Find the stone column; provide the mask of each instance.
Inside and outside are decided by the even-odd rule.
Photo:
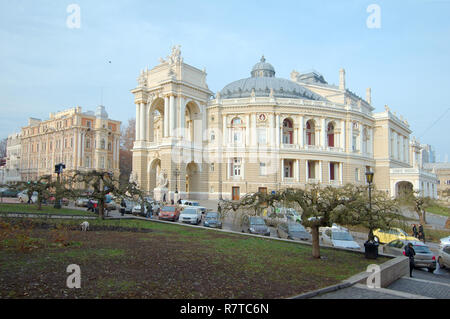
[[[345,120],[341,120],[341,125],[340,142],[340,147],[345,153],[346,149],[346,124]]]
[[[276,130],[275,132],[276,144],[275,144],[277,148],[280,146],[280,114],[276,114],[275,129]]]
[[[250,116],[248,115],[246,115],[246,120],[245,137],[245,146],[249,145],[251,143],[250,140]]]
[[[255,146],[257,143],[257,135],[256,118],[256,113],[253,113],[251,116],[251,145]]]
[[[164,137],[168,137],[169,135],[169,98],[170,97],[166,96],[164,98],[164,113],[163,134]]]
[[[298,138],[299,140],[300,148],[303,148],[304,146],[304,127],[304,118],[305,117],[301,116],[299,118],[299,134]]]
[[[178,136],[184,139],[185,137],[185,101],[184,97],[179,96],[178,101],[179,99],[179,132]]]
[[[284,160],[282,157],[281,162],[281,181],[284,182]]]
[[[228,144],[229,142],[227,128],[227,119],[226,115],[223,115],[223,130],[222,134],[223,138],[223,142],[224,146]]]
[[[296,161],[296,170],[295,175],[297,182],[300,182],[300,161],[298,158]]]
[[[173,133],[175,129],[176,125],[176,120],[175,101],[175,97],[174,95],[170,95],[169,99],[170,111],[170,119],[169,132],[169,136],[173,136]]]
[[[320,136],[321,134],[321,139],[320,143],[323,148],[325,149],[327,147],[326,138],[326,129],[325,125],[326,123],[325,118],[322,118],[321,121],[321,131]]]
[[[145,103],[141,103],[140,106],[140,140],[144,141],[146,138],[146,120],[145,122],[146,116],[146,105]]]
[[[136,105],[136,114],[135,131],[135,139],[136,141],[140,141],[141,140],[140,133],[140,123],[141,109],[141,105],[142,104],[138,103]]]

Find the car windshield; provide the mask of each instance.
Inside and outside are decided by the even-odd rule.
[[[298,224],[289,224],[288,227],[289,231],[294,232],[302,232],[306,231],[304,227],[302,225]]]
[[[207,213],[205,218],[210,219],[217,219],[218,217],[218,213],[212,212],[211,213]]]
[[[265,223],[263,219],[261,218],[254,217],[250,217],[249,222],[251,223],[249,224],[256,225],[265,225]]]
[[[335,240],[349,241],[353,241],[353,239],[350,233],[346,232],[332,232],[332,239]]]
[[[416,253],[431,253],[430,249],[426,246],[422,245],[413,245],[413,247]]]
[[[194,203],[193,201],[192,206],[199,206],[199,203],[195,202]]]
[[[400,229],[398,229],[398,233],[399,231],[401,235],[408,236],[408,234],[404,231]]]
[[[196,215],[197,213],[195,209],[185,209],[184,211],[183,209],[183,214],[191,214]]]
[[[171,206],[167,206],[162,209],[162,210],[168,212],[175,212],[175,207]]]

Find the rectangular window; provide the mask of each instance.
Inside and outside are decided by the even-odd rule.
[[[210,166],[210,171],[213,172],[214,172],[214,163],[211,163]]]
[[[335,163],[330,163],[330,180],[333,181],[335,180]]]
[[[239,158],[235,158],[233,159],[232,168],[232,176],[241,176],[241,159]]]
[[[266,167],[266,163],[262,162],[260,162],[259,171],[259,175],[262,176],[266,176],[267,174]]]
[[[258,144],[263,145],[267,144],[266,128],[258,128],[257,131],[258,140]]]
[[[355,168],[355,179],[356,181],[360,181],[360,170],[359,168]]]

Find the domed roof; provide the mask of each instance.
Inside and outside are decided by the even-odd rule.
[[[269,63],[265,62],[264,55],[259,63],[255,64],[251,72],[251,77],[232,82],[224,87],[220,92],[221,97],[225,99],[230,98],[243,98],[252,96],[259,97],[269,97],[269,96],[285,98],[297,98],[315,100],[325,100],[321,96],[313,92],[297,83],[290,80],[275,77],[275,68]]]
[[[264,54],[261,58],[260,62],[254,65],[251,72],[251,76],[254,77],[273,77],[275,76],[275,72],[274,68],[270,63],[266,63],[265,61]]]
[[[108,115],[106,111],[104,106],[103,105],[99,105],[96,110],[95,115],[96,117],[104,119],[108,119]]]

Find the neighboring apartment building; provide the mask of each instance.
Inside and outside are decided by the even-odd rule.
[[[375,113],[371,101],[371,89],[367,89],[364,100],[346,88],[344,69],[339,72],[339,85],[329,85],[317,71],[304,74],[293,71],[289,79],[275,77],[275,68],[262,57],[250,72],[251,76],[228,84],[214,96],[206,84],[206,72],[184,63],[178,47],[173,47],[172,55],[151,70],[140,71],[137,88],[133,89],[136,107],[136,139],[133,150],[133,177],[143,189],[157,198],[167,192],[167,198],[173,198],[176,190],[184,198],[237,199],[244,194],[258,191],[267,192],[284,188],[302,187],[311,183],[338,186],[348,183],[365,184],[365,172],[374,170],[376,187],[394,196],[406,189],[418,189],[428,196],[436,197],[436,176],[424,171],[416,157],[421,148],[410,138],[411,130],[406,120],[393,114],[386,105],[384,112]]]
[[[4,171],[4,182],[7,183],[16,182],[21,180],[20,166],[21,162],[21,137],[19,133],[14,133],[9,135],[7,139],[6,154],[6,165]]]
[[[109,119],[104,106],[98,106],[95,113],[91,111],[85,112],[79,106],[65,111],[50,114],[49,119],[43,121],[39,119],[30,118],[28,125],[22,128],[21,135],[21,176],[23,181],[34,180],[43,175],[54,174],[55,164],[62,163],[66,164],[66,171],[75,170],[86,171],[95,169],[109,171],[119,177],[119,149],[120,127],[121,122]]]
[[[437,175],[438,179],[438,184],[437,188],[439,197],[443,199],[449,197],[450,195],[450,163],[448,162],[442,162],[438,163],[425,163],[423,167],[429,170],[433,173]]]

